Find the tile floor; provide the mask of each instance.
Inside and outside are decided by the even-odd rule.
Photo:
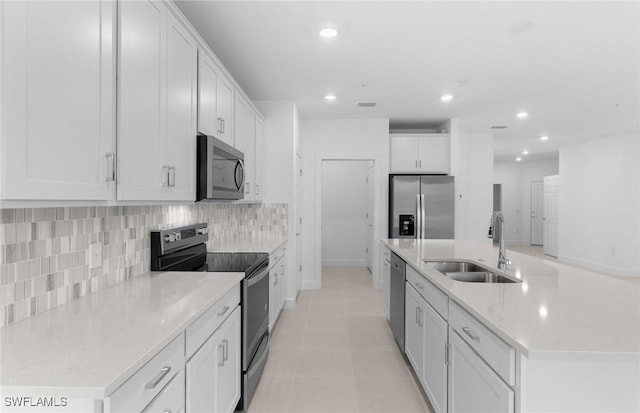
[[[248,412],[324,412],[328,413],[347,412],[431,412],[415,382],[393,338],[384,316],[382,293],[371,288],[371,276],[366,268],[323,268],[323,286],[321,290],[300,292],[296,310],[283,310],[273,332],[268,362]]]

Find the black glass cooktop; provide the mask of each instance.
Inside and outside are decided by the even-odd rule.
[[[248,274],[252,272],[257,268],[264,264],[264,262],[268,262],[269,255],[266,253],[254,253],[222,252],[208,252],[206,258],[206,271],[213,272],[244,272]]]

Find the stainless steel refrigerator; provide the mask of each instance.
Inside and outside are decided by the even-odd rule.
[[[454,239],[454,177],[450,176],[430,175],[391,175],[389,177],[389,238]]]

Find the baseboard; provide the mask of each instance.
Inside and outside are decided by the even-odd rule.
[[[287,298],[286,300],[285,298],[284,308],[287,309],[295,309],[296,307],[296,305],[297,299],[293,299]]]
[[[358,259],[326,259],[322,261],[322,266],[331,267],[362,267],[366,266],[366,261]]]
[[[558,256],[558,261],[562,263],[584,268],[586,269],[617,276],[634,277],[640,277],[640,268],[623,268],[604,265],[573,257],[569,257],[565,255]]]

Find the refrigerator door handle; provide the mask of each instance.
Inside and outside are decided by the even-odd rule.
[[[420,200],[421,206],[421,215],[422,213],[421,222],[421,231],[420,238],[425,239],[427,238],[426,229],[426,225],[425,221],[426,217],[426,209],[425,196],[424,194],[420,194],[421,202]]]
[[[417,239],[421,238],[422,228],[421,217],[422,219],[421,208],[421,203],[420,194],[416,194],[416,221],[415,236]]]

